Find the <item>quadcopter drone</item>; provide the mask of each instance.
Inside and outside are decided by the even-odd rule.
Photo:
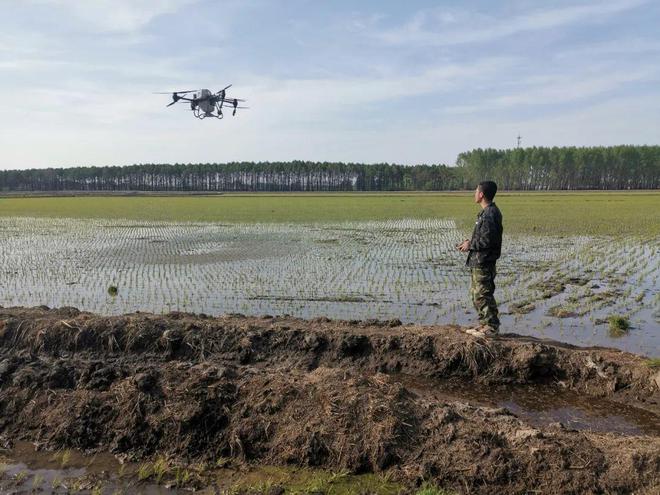
[[[226,95],[226,90],[232,86],[231,84],[216,93],[213,93],[207,89],[171,92],[173,101],[165,106],[169,107],[182,100],[190,102],[190,109],[195,117],[199,119],[203,119],[207,117],[214,117],[220,119],[224,117],[223,110],[223,106],[228,105],[224,108],[232,108],[232,116],[236,116],[237,109],[247,109],[248,107],[238,105],[246,100],[235,98],[231,98]],[[170,94],[170,92],[165,93],[154,93],[157,94]],[[181,96],[192,94],[192,96]]]

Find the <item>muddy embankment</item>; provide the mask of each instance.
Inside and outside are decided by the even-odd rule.
[[[540,387],[557,395],[566,390],[610,404],[613,413],[633,407],[653,419],[660,419],[660,373],[640,357],[611,349],[587,349],[510,335],[486,341],[470,337],[455,327],[402,326],[399,322],[348,322],[265,317],[135,314],[107,318],[67,308],[0,308],[0,432],[5,440],[29,440],[47,447],[110,452],[133,460],[165,455],[173,459],[213,461],[223,456],[237,462],[300,465],[365,472],[386,472],[412,487],[424,480],[463,493],[657,493],[660,477],[660,436],[657,429],[631,437],[611,432],[575,431],[558,422],[533,426],[506,409],[442,397],[443,383],[450,387]],[[423,377],[425,385],[410,386],[410,377]]]

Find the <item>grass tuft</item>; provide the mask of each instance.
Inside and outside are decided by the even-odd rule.
[[[630,328],[630,324],[628,318],[624,316],[620,315],[611,315],[608,317],[609,327],[609,332],[610,336],[615,337],[620,337],[628,333]]]
[[[153,467],[151,463],[145,462],[139,466],[137,474],[140,481],[144,481],[148,479],[154,474],[153,471]]]
[[[429,483],[425,483],[414,495],[451,495],[454,493],[437,487]]]
[[[647,360],[645,364],[649,367],[653,369],[660,369],[660,358],[652,358],[648,360]]]

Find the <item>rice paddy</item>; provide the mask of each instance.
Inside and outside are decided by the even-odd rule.
[[[478,208],[472,202],[472,193],[456,193],[361,193],[225,194],[213,196],[147,196],[125,197],[110,196],[74,197],[0,197],[0,216],[66,218],[127,219],[144,222],[279,223],[339,223],[349,221],[384,221],[411,218],[419,219],[444,218],[454,219],[460,228],[470,229]],[[496,200],[504,214],[506,232],[548,236],[585,235],[601,235],[616,236],[643,235],[660,236],[660,193],[654,191],[610,192],[548,192],[498,193]]]
[[[434,324],[469,324],[475,321],[468,295],[469,276],[455,244],[469,235],[470,220],[477,211],[465,195],[419,195],[368,196],[364,201],[379,208],[365,211],[347,205],[339,222],[328,212],[322,221],[307,221],[306,215],[323,204],[331,210],[326,196],[254,196],[201,198],[37,198],[0,200],[0,232],[4,241],[0,245],[0,306],[70,306],[107,315],[138,311],[162,313],[177,311],[201,313],[287,314],[308,318],[323,316],[342,319],[399,319],[405,323]],[[498,265],[497,294],[504,331],[546,337],[581,345],[607,345],[657,358],[660,353],[660,294],[658,290],[660,236],[642,226],[657,214],[652,211],[628,225],[620,218],[598,233],[600,217],[590,215],[612,200],[625,212],[659,195],[611,194],[582,194],[601,206],[556,219],[556,206],[547,197],[528,194],[504,196],[498,201],[505,215],[504,252]],[[562,234],[550,235],[526,222],[531,214],[509,204],[517,201],[547,208],[537,212],[535,224],[544,225],[544,219],[563,220]],[[449,204],[443,213],[420,209],[425,218],[400,215],[411,211],[397,204],[402,200],[436,202],[438,210]],[[278,221],[282,212],[263,221],[254,221],[260,208],[285,208],[286,200],[297,205],[289,221]],[[199,205],[199,219],[182,212],[171,221],[162,221],[169,208],[192,212],[169,202],[177,200]],[[57,216],[70,210],[62,204],[83,199],[93,206],[79,209],[77,219]],[[28,216],[39,201],[47,201],[55,215]],[[247,207],[237,211],[222,207],[226,199],[239,200]],[[629,323],[624,331],[611,329],[614,316]],[[634,235],[611,235],[616,230],[636,229]],[[162,210],[142,208],[153,200]],[[572,204],[575,196],[556,194]],[[15,205],[26,200],[24,211]],[[355,195],[347,203],[361,201]]]

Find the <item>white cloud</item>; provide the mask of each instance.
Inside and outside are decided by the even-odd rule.
[[[392,73],[369,77],[273,80],[255,76],[255,83],[239,84],[235,89],[256,100],[253,112],[264,113],[264,118],[273,121],[281,120],[303,122],[307,120],[332,121],[329,116],[344,113],[348,110],[371,104],[378,104],[385,107],[392,102],[405,102],[406,98],[412,98],[425,95],[448,93],[481,81],[487,80],[500,71],[505,70],[514,63],[514,58],[492,57],[462,64],[449,64],[432,68],[417,74],[404,75]]]
[[[449,18],[455,23],[459,18],[456,14],[450,13],[443,15],[443,11],[439,9],[416,12],[410,21],[398,28],[373,32],[372,36],[380,41],[394,45],[439,46],[485,42],[524,32],[543,30],[581,22],[591,22],[629,10],[648,2],[648,0],[614,0],[574,6],[536,11],[515,16],[498,19],[475,14],[469,15],[464,11],[460,16],[462,25],[450,30],[446,29]]]
[[[592,58],[596,56],[611,55],[609,56],[631,55],[646,54],[652,52],[660,52],[660,41],[656,40],[638,38],[628,39],[624,38],[604,42],[587,44],[580,47],[573,47],[569,50],[562,51],[556,54],[555,58],[559,60],[566,59],[583,59],[586,57]]]
[[[81,0],[77,1],[67,0],[32,0],[38,4],[52,5],[68,11],[82,22],[89,25],[95,29],[100,29],[106,31],[136,31],[160,15],[174,13],[196,1],[197,0]]]
[[[134,120],[123,125],[86,129],[84,124],[36,128],[25,122],[0,133],[0,147],[3,151],[0,167],[5,168],[88,165],[102,165],[159,162],[218,162],[249,160],[288,160],[295,159],[414,163],[453,163],[458,153],[478,147],[513,147],[518,132],[522,133],[524,146],[646,144],[657,144],[657,137],[660,133],[660,99],[650,96],[634,96],[574,109],[551,118],[543,115],[526,119],[481,118],[460,122],[439,119],[434,125],[422,125],[418,122],[400,122],[393,116],[392,125],[378,131],[368,126],[360,129],[292,128],[287,126],[287,114],[276,114],[280,124],[264,122],[261,115],[248,111],[234,119],[229,117],[224,121],[199,121],[182,111],[178,114],[175,106],[160,114],[158,119]]]
[[[640,69],[628,71],[615,71],[611,67],[606,69],[585,71],[572,74],[565,74],[538,75],[517,81],[517,88],[514,92],[486,97],[473,104],[467,105],[456,105],[443,109],[448,114],[470,114],[479,113],[490,110],[507,109],[512,107],[553,105],[583,100],[622,88],[627,84],[654,80],[658,78],[660,73],[657,68]]]

